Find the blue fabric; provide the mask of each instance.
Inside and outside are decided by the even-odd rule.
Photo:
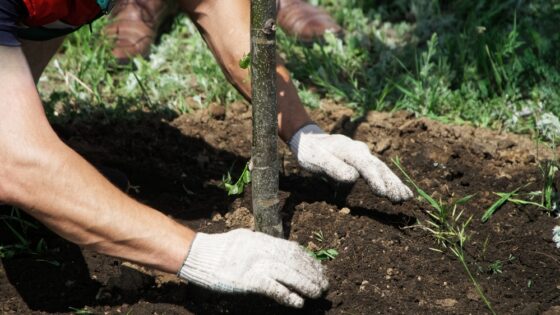
[[[100,6],[103,11],[107,11],[109,7],[109,5],[111,2],[111,0],[97,0],[97,4]]]
[[[22,0],[0,0],[0,46],[19,46],[21,45],[18,39],[23,39],[37,41],[49,40],[55,38],[66,35],[78,29],[78,27],[63,29],[54,29],[38,26],[40,27],[20,27],[19,22],[25,19],[28,15],[27,10]],[[96,0],[102,11],[95,19],[100,17],[110,9],[114,1],[110,0]]]
[[[20,46],[17,36],[18,27],[17,25],[19,20],[27,15],[27,12],[23,3],[21,0],[0,0],[0,46]]]

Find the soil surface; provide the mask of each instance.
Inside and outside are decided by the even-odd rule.
[[[453,255],[430,250],[439,247],[433,237],[418,225],[428,219],[429,204],[416,199],[398,205],[373,195],[363,179],[350,186],[337,185],[326,178],[300,171],[293,157],[282,144],[281,196],[286,227],[290,239],[312,248],[336,248],[340,254],[336,259],[325,262],[331,286],[324,298],[307,301],[303,311],[285,308],[264,297],[221,295],[180,282],[173,276],[142,269],[129,263],[81,249],[42,228],[29,230],[28,237],[35,246],[42,237],[47,247],[40,256],[29,254],[2,260],[0,271],[0,312],[21,314],[72,313],[85,309],[96,314],[438,314],[483,314],[488,312],[460,263]],[[521,191],[527,192],[540,189],[542,181],[537,161],[552,156],[526,137],[464,126],[448,126],[426,119],[417,119],[407,112],[370,113],[365,118],[351,121],[352,111],[333,104],[323,104],[323,108],[312,113],[315,120],[328,131],[347,135],[366,142],[375,153],[395,170],[389,159],[399,156],[404,166],[423,189],[437,199],[452,200],[471,194],[477,194],[464,208],[464,217],[474,216],[467,232],[472,236],[466,247],[468,264],[498,314],[555,314],[560,304],[560,253],[552,241],[551,231],[557,220],[533,206],[519,206],[506,202],[487,223],[481,223],[480,216],[498,197],[492,192],[507,192],[527,184]],[[251,225],[250,188],[240,197],[229,197],[219,185],[228,170],[237,177],[250,156],[251,112],[245,104],[235,103],[228,106],[226,112],[203,110],[172,118],[151,114],[135,115],[133,119],[117,122],[102,116],[89,119],[70,119],[63,124],[55,124],[56,131],[67,143],[93,163],[120,170],[128,176],[131,184],[130,195],[199,231],[218,232]],[[4,245],[15,239],[5,224],[0,223],[0,236]],[[502,266],[493,272],[489,266],[498,260]],[[312,235],[321,230],[325,240],[319,241]]]

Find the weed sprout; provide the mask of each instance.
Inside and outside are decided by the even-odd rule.
[[[412,185],[420,196],[431,205],[432,209],[427,211],[430,218],[419,226],[433,235],[441,249],[432,249],[442,253],[447,249],[456,257],[463,267],[478,293],[492,314],[496,314],[493,309],[490,302],[483,292],[482,288],[470,270],[466,260],[464,248],[469,239],[467,232],[467,228],[472,220],[472,216],[462,220],[463,210],[458,211],[458,206],[466,204],[474,195],[469,195],[449,204],[434,199],[417,185],[404,169],[398,157],[392,160],[395,165],[401,172],[411,186]]]

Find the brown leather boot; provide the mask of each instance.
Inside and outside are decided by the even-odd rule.
[[[321,38],[326,31],[330,30],[338,36],[342,36],[343,30],[327,12],[302,0],[278,0],[278,23],[283,30],[288,34],[296,37],[300,41],[304,43],[311,43]]]
[[[177,2],[173,0],[123,0],[117,2],[111,13],[113,21],[105,27],[105,31],[106,35],[115,40],[112,52],[119,63],[125,64],[129,62],[132,57],[139,56],[147,57],[149,55],[151,46],[155,41],[161,30],[172,23],[174,17],[177,12]]]

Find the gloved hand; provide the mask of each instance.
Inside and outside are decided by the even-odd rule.
[[[272,237],[265,234],[244,229],[238,229],[226,233],[216,234],[197,233],[186,259],[178,274],[181,278],[204,287],[217,291],[233,293],[257,293],[266,295],[285,305],[301,308],[305,302],[302,296],[317,298],[328,288],[328,282],[323,273],[322,266],[296,243]]]
[[[327,135],[318,125],[311,124],[303,127],[296,132],[288,144],[295,155],[300,166],[309,171],[319,173],[324,173],[341,182],[354,182],[361,175],[369,185],[375,194],[386,197],[395,202],[406,200],[413,196],[412,191],[380,160],[371,154],[366,144],[362,142],[353,140],[343,135]]]

